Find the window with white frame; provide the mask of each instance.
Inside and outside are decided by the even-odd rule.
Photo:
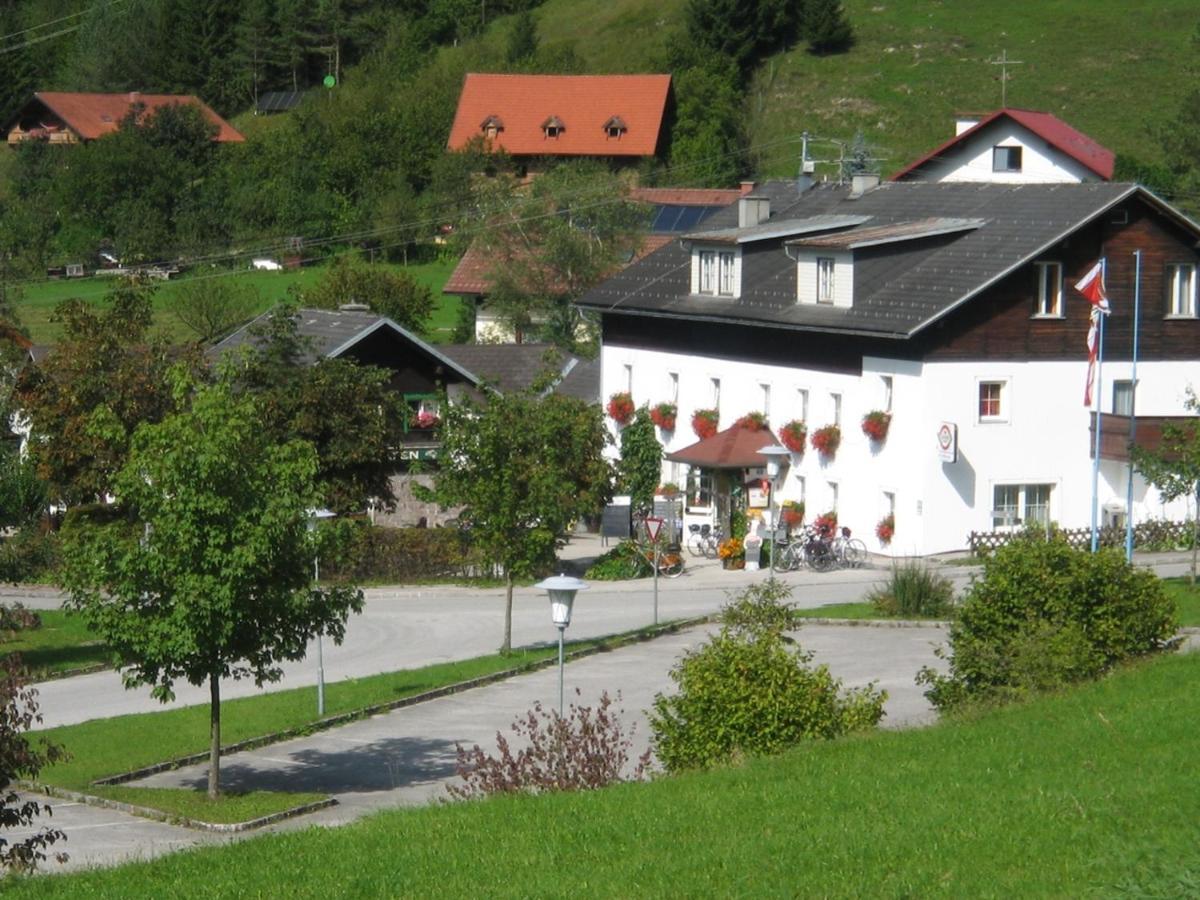
[[[978,383],[978,418],[980,422],[1006,421],[1008,417],[1007,400],[1007,382],[999,380],[993,381],[982,381]]]
[[[830,497],[830,511],[836,512],[838,510],[839,492],[839,484],[835,481],[827,481]]]
[[[1178,317],[1197,317],[1196,292],[1196,265],[1191,263],[1173,263],[1166,266],[1166,282],[1169,293],[1168,315]]]
[[[718,377],[711,377],[711,386],[712,408],[719,410],[721,397],[721,379]]]
[[[697,281],[694,292],[704,295],[732,297],[737,295],[737,254],[732,251],[702,250],[696,251],[697,263]]]
[[[882,393],[881,402],[881,407],[884,411],[889,413],[892,411],[893,395],[893,377],[889,375],[885,375],[881,377],[881,389]]]
[[[835,392],[830,393],[832,409],[832,424],[839,427],[841,426],[842,405],[842,394]]]
[[[669,403],[678,404],[679,388],[679,372],[668,372],[668,389]]]
[[[1038,262],[1035,266],[1038,282],[1038,294],[1036,312],[1037,317],[1061,318],[1063,314],[1062,307],[1062,265],[1058,262]]]
[[[719,252],[718,257],[718,293],[722,296],[734,296],[736,292],[735,273],[735,254],[731,252]]]
[[[992,518],[992,528],[1006,528],[1030,525],[1047,527],[1051,520],[1051,502],[1053,490],[1053,484],[1002,484],[994,486]]]
[[[796,475],[797,487],[797,500],[801,503],[805,503],[806,499],[806,478],[802,475]]]
[[[818,257],[816,261],[817,265],[817,290],[816,299],[818,303],[834,303],[834,286],[835,260],[831,257]]]
[[[1022,168],[1022,146],[995,146],[993,150],[993,172],[1020,172]]]
[[[686,505],[689,510],[706,510],[711,508],[713,504],[713,477],[712,470],[690,468],[687,476],[686,499]]]
[[[624,389],[625,391],[632,394],[633,376],[633,366],[630,362],[623,365]]]
[[[1134,383],[1130,380],[1114,380],[1113,385],[1113,391],[1112,414],[1122,416],[1132,416],[1134,412]]]
[[[717,255],[715,251],[707,250],[702,250],[698,252],[699,262],[699,283],[697,292],[703,294],[716,294],[716,275]]]
[[[799,412],[798,418],[802,421],[808,421],[808,405],[809,393],[807,389],[803,388],[797,388],[797,397]]]
[[[882,512],[884,517],[894,516],[896,505],[894,492],[884,491],[883,495]]]
[[[761,406],[763,414],[766,418],[770,419],[771,389],[770,383],[760,383],[761,399]]]

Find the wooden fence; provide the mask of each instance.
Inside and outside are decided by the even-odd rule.
[[[1134,526],[1134,546],[1139,549],[1156,551],[1191,548],[1194,524],[1190,521],[1149,520]],[[971,532],[968,538],[968,545],[973,555],[983,556],[1014,539],[1021,536],[1022,530],[1011,531]],[[1091,528],[1064,529],[1055,528],[1054,533],[1064,538],[1073,547],[1080,549],[1091,549]],[[1124,547],[1126,538],[1125,526],[1107,526],[1099,529],[1099,544],[1103,547]]]

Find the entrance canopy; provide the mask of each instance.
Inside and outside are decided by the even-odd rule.
[[[696,467],[714,469],[741,469],[767,466],[768,458],[759,452],[764,447],[779,443],[769,428],[753,429],[735,424],[712,436],[664,456],[668,461],[684,463]]]

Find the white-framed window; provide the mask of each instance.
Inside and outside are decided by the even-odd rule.
[[[712,470],[695,468],[689,468],[686,490],[686,507],[690,511],[711,509],[713,503],[713,477]]]
[[[818,257],[816,261],[817,283],[816,299],[818,303],[834,303],[834,288],[835,260],[831,257]]]
[[[1112,414],[1122,416],[1133,416],[1135,407],[1135,393],[1133,380],[1114,380],[1112,390]]]
[[[839,484],[835,481],[827,481],[830,498],[830,511],[837,512],[839,499]]]
[[[1171,263],[1166,266],[1166,284],[1169,292],[1168,305],[1168,315],[1175,317],[1197,317],[1196,292],[1196,265],[1191,263]]]
[[[764,417],[770,418],[771,396],[771,385],[768,383],[760,383],[761,399],[761,406]]]
[[[842,406],[842,397],[841,393],[835,392],[830,393],[832,412],[832,424],[839,427],[841,426]]]
[[[623,365],[624,390],[632,395],[633,375],[633,364],[627,363]]]
[[[679,394],[679,373],[672,371],[667,373],[668,377],[668,390],[669,402],[677,405]]]
[[[703,295],[732,297],[738,294],[737,275],[737,254],[732,251],[702,249],[696,251],[697,269],[695,292]]]
[[[798,417],[801,421],[807,422],[808,418],[809,404],[809,391],[805,388],[797,388],[797,403],[799,412]]]
[[[882,517],[894,516],[896,507],[895,492],[885,491],[882,494]]]
[[[1036,311],[1035,316],[1061,318],[1063,314],[1062,307],[1062,265],[1058,262],[1037,262],[1035,266],[1038,283],[1038,294]]]
[[[881,378],[881,408],[886,412],[890,413],[892,410],[893,398],[894,380],[892,376],[884,374]]]
[[[1007,421],[1009,416],[1007,392],[1007,382],[1002,380],[978,381],[978,421],[983,422]]]
[[[995,146],[993,150],[993,172],[1020,172],[1022,168],[1022,148],[1018,146]]]
[[[994,484],[993,495],[992,528],[1022,527],[1028,525],[1048,526],[1051,520],[1051,502],[1053,491],[1053,484]]]
[[[806,478],[802,475],[796,475],[797,487],[797,500],[802,503],[805,503],[806,499]]]
[[[719,410],[721,397],[721,379],[718,377],[711,377],[711,388],[712,408]]]

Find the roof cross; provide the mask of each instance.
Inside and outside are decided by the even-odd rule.
[[[1012,77],[1008,71],[1008,66],[1025,64],[1021,61],[1015,61],[1007,58],[1007,52],[1005,48],[1002,53],[999,59],[989,60],[989,64],[1002,66],[1000,78],[1002,89],[1002,108],[1007,108],[1006,97],[1006,88],[1007,82]]]

